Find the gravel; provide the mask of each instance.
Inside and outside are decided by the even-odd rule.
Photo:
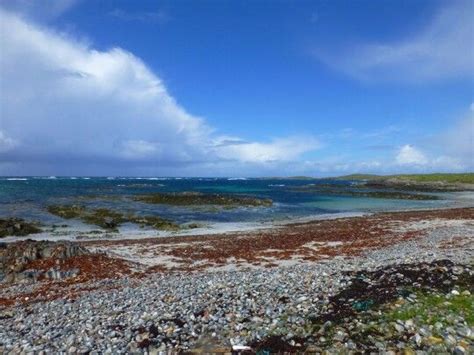
[[[0,353],[40,352],[101,353],[151,353],[170,350],[177,351],[192,349],[203,351],[239,351],[265,349],[285,349],[290,352],[304,349],[317,352],[324,349],[335,351],[361,350],[407,352],[419,349],[431,349],[435,352],[467,353],[473,350],[474,330],[461,314],[446,314],[450,328],[436,330],[436,325],[429,327],[417,318],[401,321],[377,321],[373,324],[397,341],[386,342],[386,335],[374,336],[369,349],[364,341],[357,341],[356,335],[364,334],[372,320],[356,317],[346,320],[344,325],[330,322],[317,326],[313,321],[332,308],[329,300],[352,283],[352,272],[377,270],[389,265],[412,264],[447,259],[460,266],[453,267],[453,274],[472,273],[474,251],[472,246],[461,249],[439,249],[433,246],[453,235],[462,235],[473,238],[472,228],[464,226],[431,231],[426,237],[380,250],[375,250],[355,258],[336,258],[320,263],[258,270],[215,272],[191,274],[151,274],[143,278],[125,278],[88,284],[99,288],[82,294],[75,300],[60,299],[52,301],[20,305],[0,310]],[[457,297],[471,291],[454,288],[442,297]],[[417,304],[417,293],[406,295],[402,301],[407,304]]]

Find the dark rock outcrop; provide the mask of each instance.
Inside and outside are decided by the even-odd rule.
[[[0,282],[8,283],[13,282],[35,282],[40,278],[57,280],[77,275],[80,271],[76,269],[70,270],[60,270],[53,266],[48,268],[47,270],[31,267],[31,264],[39,260],[46,259],[54,260],[58,262],[75,256],[84,255],[89,253],[86,249],[72,242],[61,242],[39,241],[27,240],[14,243],[0,243]]]
[[[6,219],[0,219],[0,238],[8,236],[24,236],[35,233],[39,233],[42,231],[36,225],[27,222],[22,219],[18,218],[10,218]]]
[[[179,226],[175,223],[169,220],[156,216],[140,216],[132,214],[126,215],[120,212],[104,208],[94,209],[87,209],[86,207],[78,205],[53,205],[48,207],[48,211],[50,213],[66,219],[79,219],[86,223],[96,225],[105,229],[113,231],[117,231],[118,227],[125,223],[133,223],[137,224],[141,227],[151,227],[160,230],[178,230]]]
[[[206,194],[198,192],[188,191],[183,192],[165,193],[155,193],[147,195],[140,195],[135,197],[134,200],[152,204],[163,204],[187,206],[190,205],[206,205],[227,206],[234,207],[239,206],[262,207],[268,207],[272,206],[273,202],[271,199],[263,198],[258,198],[250,196],[225,194]]]

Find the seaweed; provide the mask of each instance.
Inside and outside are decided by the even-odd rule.
[[[158,216],[139,216],[131,214],[125,215],[119,212],[104,208],[88,210],[83,206],[73,205],[54,205],[47,208],[50,213],[66,219],[79,219],[88,224],[96,225],[104,229],[115,230],[121,225],[125,223],[133,223],[138,225],[141,227],[151,227],[155,229],[166,230],[178,230],[179,226],[173,222]]]
[[[456,276],[456,281],[453,280],[453,268],[457,266],[449,260],[439,260],[431,263],[409,264],[402,264],[395,266],[391,266],[372,272],[362,271],[355,273],[350,286],[330,298],[331,310],[314,319],[312,323],[322,324],[328,321],[337,323],[355,316],[359,313],[391,303],[401,297],[409,297],[413,288],[419,291],[425,291],[432,290],[445,293],[451,290],[455,284],[460,287],[472,289],[474,284],[474,276],[465,271]]]
[[[30,234],[40,233],[42,230],[32,223],[27,222],[22,219],[18,218],[11,218],[7,219],[0,219],[0,238],[8,236],[26,236]]]
[[[272,205],[273,201],[270,199],[264,199],[246,196],[221,194],[205,194],[197,192],[181,192],[177,193],[157,193],[146,195],[140,195],[133,198],[137,201],[153,204],[164,204],[185,206],[190,205],[208,205],[231,206],[249,206],[256,207],[263,206],[268,207]]]

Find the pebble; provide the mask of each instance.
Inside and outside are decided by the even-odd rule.
[[[350,259],[336,258],[320,263],[268,269],[198,273],[152,274],[138,280],[131,277],[114,280],[104,280],[76,286],[76,291],[83,287],[92,289],[82,293],[74,302],[63,299],[21,305],[0,311],[0,353],[42,352],[53,353],[144,353],[148,343],[150,353],[185,351],[191,349],[219,348],[231,352],[232,348],[246,350],[253,341],[264,338],[269,334],[281,334],[296,347],[299,338],[312,337],[319,343],[313,348],[331,353],[346,352],[367,352],[351,339],[352,332],[365,332],[367,325],[362,320],[354,319],[350,330],[341,328],[336,324],[327,321],[318,331],[308,326],[307,320],[318,315],[328,307],[330,297],[346,287],[350,279],[346,272],[361,270],[376,270],[388,265],[422,262],[448,258],[460,264],[472,257],[472,250],[433,250],[429,248],[454,234],[461,235],[467,231],[454,232],[432,230],[421,246],[419,241],[410,241],[380,250],[369,251],[365,255]],[[380,352],[413,354],[413,350],[425,349],[429,346],[437,347],[435,352],[463,354],[468,352],[472,332],[461,317],[453,315],[449,320],[450,328],[443,324],[430,328],[415,318],[404,321],[372,325],[381,327],[379,333],[407,337],[390,344],[375,335],[365,336]],[[470,295],[469,291],[453,289],[450,296]],[[8,290],[0,288],[0,298],[22,286]],[[410,305],[419,301],[415,293],[409,295]],[[455,272],[459,275],[465,270],[457,268]],[[398,304],[402,306],[405,302],[402,298]],[[339,342],[337,347],[332,340]]]

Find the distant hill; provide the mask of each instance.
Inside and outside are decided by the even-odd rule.
[[[343,180],[378,180],[383,181],[390,180],[394,180],[410,182],[429,183],[449,183],[474,184],[474,173],[432,173],[430,174],[407,174],[385,175],[363,174],[354,174],[337,177],[334,179]]]
[[[271,177],[261,177],[257,179],[264,180],[289,180],[287,179],[294,180],[314,180],[318,179],[318,178],[307,176],[295,176],[285,177],[281,176],[277,177],[273,177],[269,176]]]

